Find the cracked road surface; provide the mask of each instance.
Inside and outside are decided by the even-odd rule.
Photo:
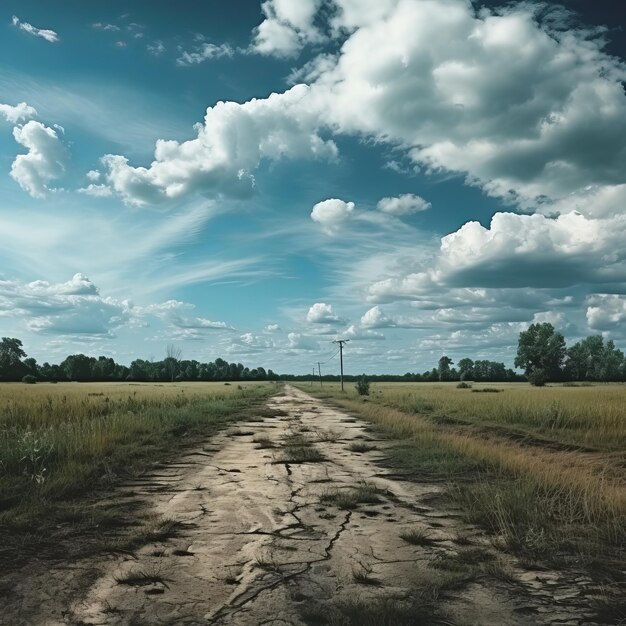
[[[288,385],[283,394],[270,399],[266,418],[242,423],[214,437],[209,444],[125,487],[127,494],[142,495],[156,515],[171,520],[168,534],[130,554],[112,554],[96,563],[65,564],[19,585],[0,623],[38,626],[77,625],[291,625],[367,623],[345,620],[345,607],[376,601],[409,602],[442,573],[431,566],[435,560],[457,555],[464,545],[495,551],[482,532],[462,521],[458,513],[433,506],[442,485],[401,481],[379,465],[390,442],[377,439],[365,423]],[[566,624],[589,623],[577,607],[578,589],[567,587],[555,572],[523,572],[508,556],[500,554],[514,574],[513,582],[487,576],[475,578],[435,599],[438,614],[446,620],[409,623],[490,624]],[[411,530],[428,535],[427,545],[412,545],[400,537]],[[86,578],[82,591],[75,590],[83,571]]]

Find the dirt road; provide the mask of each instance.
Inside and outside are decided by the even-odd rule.
[[[267,416],[220,433],[206,446],[126,487],[128,497],[142,496],[164,521],[162,537],[131,554],[113,555],[97,563],[77,563],[37,573],[16,586],[0,617],[1,624],[41,626],[79,625],[190,625],[437,624],[590,624],[577,602],[584,583],[570,588],[553,572],[523,572],[510,557],[496,552],[482,532],[462,522],[459,514],[434,507],[433,498],[442,488],[437,484],[403,482],[381,467],[389,441],[377,440],[366,424],[287,385],[284,394],[269,400]],[[467,575],[463,561],[478,563],[482,575]]]

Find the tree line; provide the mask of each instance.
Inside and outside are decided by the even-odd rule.
[[[524,370],[524,377],[520,376],[510,369],[504,370],[504,364],[487,361],[473,361],[468,358],[461,359],[458,364],[458,371],[450,367],[454,362],[444,354],[439,361],[437,371],[439,380],[505,381],[526,380],[536,386],[543,386],[547,382],[591,381],[602,382],[617,382],[626,380],[626,360],[622,351],[617,348],[612,340],[605,341],[601,335],[590,336],[568,347],[562,334],[556,331],[551,323],[536,323],[520,333],[514,366]]]
[[[104,356],[92,357],[81,354],[70,355],[58,364],[44,363],[40,365],[34,358],[28,358],[19,339],[3,337],[0,343],[0,381],[19,381],[29,376],[27,382],[48,381],[106,382],[125,381],[152,382],[185,381],[253,381],[278,380],[279,376],[272,371],[259,367],[251,369],[240,363],[230,363],[220,358],[208,363],[202,363],[196,360],[184,360],[180,358],[180,351],[170,346],[164,359],[160,361],[137,359],[127,366],[116,363],[113,358]]]
[[[600,335],[590,336],[568,347],[563,336],[549,323],[536,323],[520,333],[514,365],[524,371],[523,376],[500,362],[462,358],[456,365],[446,354],[440,358],[437,366],[422,373],[408,372],[402,375],[367,375],[370,382],[425,382],[446,381],[511,382],[528,381],[532,384],[540,386],[548,382],[585,381],[613,382],[626,381],[626,360],[622,351],[617,348],[612,340],[607,341]],[[45,381],[76,381],[81,382],[130,381],[153,382],[180,381],[259,381],[268,380],[309,381],[318,380],[316,375],[277,374],[261,367],[251,369],[240,363],[230,363],[219,357],[208,363],[181,359],[181,350],[168,345],[165,358],[160,361],[137,359],[127,366],[116,363],[112,358],[104,356],[92,357],[81,354],[70,355],[58,364],[38,364],[36,360],[27,356],[19,339],[3,337],[0,343],[0,381],[19,381],[29,376],[28,382]],[[339,381],[339,375],[323,375],[322,380],[330,382]],[[345,374],[344,381],[357,381],[361,376]]]

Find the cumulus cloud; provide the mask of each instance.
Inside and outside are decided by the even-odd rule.
[[[626,322],[626,297],[622,295],[612,294],[596,294],[589,298],[589,305],[586,311],[586,317],[588,325],[591,329],[603,331],[615,330]]]
[[[622,217],[609,220],[593,220],[573,211],[553,219],[540,215],[519,215],[511,213],[496,213],[488,229],[476,222],[469,222],[456,232],[441,238],[440,268],[447,276],[447,282],[467,286],[504,287],[548,287],[569,286],[583,282],[606,280],[610,282],[626,280],[626,255],[610,253],[626,228],[626,219]]]
[[[311,214],[311,219],[322,227],[322,229],[326,234],[333,235],[338,233],[342,225],[349,220],[353,213],[355,206],[353,202],[346,202],[340,199],[331,198],[320,202],[314,205]]]
[[[90,184],[86,187],[78,189],[78,192],[95,197],[111,197],[113,194],[111,188],[106,185],[102,184]]]
[[[17,124],[19,122],[29,120],[37,115],[37,110],[25,102],[21,102],[14,106],[0,103],[0,115],[4,117],[6,121],[13,124]]]
[[[542,215],[522,215],[510,213],[495,213],[488,229],[477,222],[468,222],[458,230],[442,238],[439,252],[424,271],[407,273],[374,282],[369,289],[370,298],[379,301],[428,297],[445,287],[474,288],[478,287],[495,288],[560,288],[583,284],[626,282],[626,255],[620,252],[620,242],[626,229],[626,220],[623,216],[602,220],[589,219],[575,211],[552,219]]]
[[[360,323],[363,328],[383,328],[396,326],[396,322],[386,315],[379,306],[374,306],[365,313],[361,318]]]
[[[155,159],[149,167],[132,167],[125,156],[107,154],[102,160],[108,185],[129,204],[138,205],[161,202],[168,198],[175,198],[194,192],[242,196],[250,195],[254,187],[253,173],[262,159],[278,160],[285,157],[332,159],[338,154],[334,142],[325,139],[318,133],[315,117],[299,108],[299,103],[309,90],[305,85],[299,85],[281,94],[273,94],[265,99],[254,99],[242,104],[231,102],[219,102],[207,110],[203,125],[196,125],[197,138],[184,142],[159,140],[156,146]]]
[[[129,302],[103,297],[99,294],[97,287],[84,275],[76,274],[69,282],[56,284],[45,281],[37,281],[23,284],[17,281],[0,281],[0,315],[18,317],[23,321],[29,330],[39,333],[51,333],[65,335],[111,335],[114,330],[128,321],[132,307]]]
[[[56,131],[34,120],[30,120],[22,126],[14,128],[13,133],[15,140],[29,150],[27,154],[18,155],[12,165],[11,176],[26,191],[35,198],[44,198],[49,190],[47,186],[50,181],[60,178],[64,174],[67,157],[66,151],[59,139]]]
[[[391,215],[398,216],[405,216],[430,209],[432,205],[421,197],[413,194],[405,194],[395,197],[386,197],[381,199],[377,205],[378,210]]]
[[[281,325],[273,323],[275,324],[269,324],[264,327],[264,332],[269,333],[274,333],[280,330],[280,326]]]
[[[336,324],[345,323],[344,319],[334,313],[332,305],[325,303],[314,303],[309,309],[306,316],[306,321],[315,324]]]
[[[288,0],[268,0],[262,3],[262,10],[265,16],[264,20],[255,30],[251,50],[260,54],[281,57],[293,57],[308,43],[321,41],[322,36],[313,23],[317,11],[323,0],[299,0],[295,2]]]
[[[27,22],[23,22],[16,16],[12,16],[12,24],[21,30],[31,35],[42,38],[51,43],[57,43],[60,39],[57,33],[53,30],[36,28]]]
[[[190,331],[188,335],[200,335],[202,331],[207,331],[224,330],[231,331],[236,330],[232,326],[223,321],[215,321],[202,317],[192,315],[196,308],[193,304],[176,300],[169,300],[164,302],[151,304],[143,307],[134,307],[133,314],[138,317],[154,316],[166,322],[172,327],[183,330]]]
[[[341,335],[345,337],[352,340],[384,340],[385,336],[379,332],[363,328],[357,325],[350,325]]]
[[[621,83],[626,75],[622,62],[603,53],[602,42],[576,30],[556,30],[538,18],[530,2],[496,11],[484,10],[477,14],[465,0],[406,0],[356,8],[344,1],[343,23],[353,30],[343,45],[334,67],[314,82],[312,96],[328,122],[340,133],[363,134],[403,147],[417,164],[436,170],[460,172],[491,194],[531,201],[544,196],[560,198],[591,185],[621,184],[626,162],[626,98]]]
[[[469,183],[481,186],[487,193],[515,200],[527,208],[547,198],[555,202],[583,192],[590,186],[600,189],[621,185],[626,165],[626,97],[622,85],[626,72],[624,64],[602,51],[603,42],[586,31],[557,28],[554,21],[542,20],[531,2],[477,13],[466,0],[388,0],[379,2],[267,0],[262,6],[266,18],[254,35],[253,49],[270,54],[293,54],[302,44],[333,37],[342,44],[338,53],[320,52],[297,78],[310,81],[310,86],[298,85],[284,93],[244,103],[222,102],[208,109],[203,125],[197,126],[197,138],[183,142],[158,140],[153,163],[148,167],[132,167],[124,156],[107,156],[104,160],[111,188],[130,204],[146,204],[192,192],[248,194],[254,185],[252,174],[262,159],[336,156],[336,144],[321,137],[324,132],[372,138],[400,149],[414,164],[430,171],[447,171],[465,174]],[[389,205],[396,211],[407,211],[406,200]]]
[[[287,335],[288,341],[287,348],[290,350],[314,351],[319,349],[319,344],[315,339],[299,333],[292,332]]]
[[[183,51],[180,57],[175,62],[180,66],[187,66],[201,63],[208,60],[216,59],[225,57],[229,58],[234,56],[234,50],[230,45],[226,44],[216,45],[212,43],[204,42],[193,51]],[[164,49],[160,49],[161,46],[150,50],[150,46],[147,48],[154,54],[160,54]]]

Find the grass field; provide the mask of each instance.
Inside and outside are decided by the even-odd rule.
[[[626,540],[626,445],[626,385],[534,388],[524,384],[483,384],[460,390],[455,383],[382,383],[371,385],[370,397],[359,397],[351,383],[343,394],[337,384],[324,384],[323,388],[301,385],[302,389],[329,400],[360,415],[403,442],[394,452],[394,462],[417,475],[445,480],[449,483],[448,496],[465,511],[468,518],[488,528],[511,549],[529,562],[540,561],[561,564],[584,564],[609,581],[623,568]]]
[[[176,451],[213,433],[228,421],[254,410],[260,400],[271,394],[276,387],[271,384],[177,383],[173,384],[69,383],[29,385],[8,383],[0,385],[0,531],[14,538],[13,546],[5,541],[0,552],[12,555],[18,545],[38,545],[58,534],[54,529],[93,528],[105,523],[110,512],[92,505],[97,494],[127,478],[139,475],[155,462],[171,458]]]

